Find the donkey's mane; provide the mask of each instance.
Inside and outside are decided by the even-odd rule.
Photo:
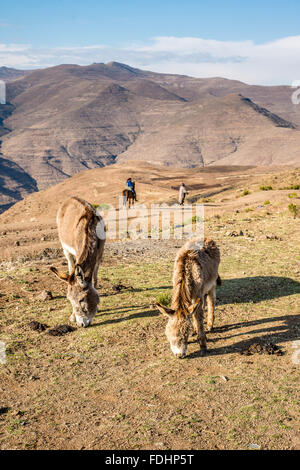
[[[79,198],[75,198],[84,206],[84,212],[79,219],[76,227],[78,230],[82,229],[84,233],[81,240],[81,247],[82,249],[78,258],[77,264],[81,265],[81,266],[88,276],[93,274],[88,272],[91,265],[92,258],[96,256],[96,251],[95,249],[98,242],[96,231],[97,224],[99,220],[95,211],[93,207],[89,204]]]

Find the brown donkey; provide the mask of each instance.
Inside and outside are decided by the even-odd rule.
[[[72,197],[64,202],[58,211],[57,216],[58,231],[61,244],[65,255],[68,261],[69,274],[62,273],[54,267],[50,268],[57,276],[68,284],[67,297],[73,306],[73,312],[69,321],[76,321],[77,325],[85,327],[90,325],[96,313],[99,302],[99,295],[96,289],[97,285],[97,277],[99,266],[101,262],[105,243],[105,231],[103,219],[99,216],[91,205],[85,201],[76,197]]]
[[[169,319],[166,328],[166,335],[170,343],[172,352],[178,357],[184,357],[186,353],[189,335],[193,326],[199,342],[201,354],[206,354],[206,337],[204,329],[204,318],[205,298],[207,294],[208,314],[208,318],[207,323],[209,332],[213,329],[216,294],[216,284],[222,284],[218,273],[218,269],[220,261],[220,252],[214,241],[205,239],[204,244],[199,240],[193,240],[186,243],[179,251],[175,259],[173,281],[173,295],[171,308],[167,308],[157,302],[156,305],[160,312],[168,316]]]

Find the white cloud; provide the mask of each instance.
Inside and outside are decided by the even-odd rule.
[[[0,52],[14,53],[17,52],[28,50],[30,50],[30,48],[28,45],[12,44],[4,44],[0,43]]]
[[[171,52],[184,55],[202,52],[203,53],[210,54],[216,57],[230,57],[234,55],[240,55],[241,51],[245,53],[249,52],[254,45],[252,41],[236,42],[231,42],[211,40],[207,40],[199,38],[187,37],[183,38],[169,37],[156,37],[152,46],[140,46],[140,51],[167,52]]]
[[[220,41],[189,37],[180,38],[176,37],[158,37],[154,38],[146,44],[136,43],[117,48],[106,45],[92,45],[80,47],[60,47],[49,49],[37,49],[24,45],[10,45],[0,44],[0,65],[4,65],[19,68],[29,68],[46,67],[63,63],[77,63],[81,65],[85,65],[95,62],[119,61],[132,66],[159,72],[184,74],[199,77],[221,76],[226,78],[240,80],[248,83],[269,85],[290,84],[295,80],[300,79],[300,36],[295,36],[280,39],[262,44],[256,44],[252,41]]]

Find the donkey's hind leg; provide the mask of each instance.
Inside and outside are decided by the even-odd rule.
[[[93,282],[95,289],[97,288],[98,278],[98,273],[100,265],[102,261],[104,248],[104,242],[102,241],[101,240],[97,255],[97,261],[96,261],[94,270],[93,275]]]
[[[95,265],[94,271],[93,274],[93,284],[95,288],[96,289],[97,289],[98,279],[98,274],[99,268],[101,261],[101,259],[98,259]]]

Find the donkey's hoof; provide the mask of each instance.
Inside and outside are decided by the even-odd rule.
[[[200,357],[205,357],[207,354],[207,348],[202,348],[200,351]]]
[[[179,359],[183,359],[187,356],[186,355],[185,353],[179,353],[175,354],[175,357]]]

